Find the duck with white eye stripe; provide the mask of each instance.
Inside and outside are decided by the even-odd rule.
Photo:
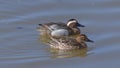
[[[67,24],[63,23],[56,23],[50,22],[52,23],[39,24],[39,26],[48,30],[50,30],[51,35],[55,37],[66,36],[78,34],[80,34],[80,29],[77,27],[86,27],[83,25],[79,24],[77,20],[75,19],[71,19],[69,20],[68,20]]]
[[[52,30],[61,29],[62,28],[73,27],[77,26],[78,27],[86,27],[83,25],[79,24],[77,20],[75,19],[72,19],[68,20],[67,24],[60,22],[57,23],[53,22],[43,24],[39,24],[40,27],[48,29],[48,27]]]

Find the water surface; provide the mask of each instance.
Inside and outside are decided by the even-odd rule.
[[[120,57],[119,51],[120,53],[120,47],[119,43],[120,37],[119,38],[120,32],[120,22],[119,24],[120,20],[119,21],[120,15],[120,1],[116,0],[84,0],[86,1],[80,0],[71,0],[67,1],[63,0],[42,0],[44,1],[36,0],[0,0],[0,44],[0,68],[52,68],[67,68],[67,67],[71,68],[75,67],[78,68],[82,67],[83,68],[118,68],[120,67],[119,63],[120,63],[119,57]],[[59,51],[51,50],[53,51],[51,51],[48,46],[44,44],[39,41],[39,32],[36,31],[36,27],[37,27],[39,23],[44,23],[53,21],[56,22],[65,22],[71,18],[75,18],[76,19],[82,24],[86,26],[85,28],[81,28],[82,32],[83,33],[87,34],[89,38],[93,39],[96,43],[86,43],[91,47],[89,51],[85,52],[82,52],[86,55],[81,54],[84,56],[70,54],[74,51],[71,52]],[[62,53],[66,53],[71,55],[65,58],[65,55],[61,56],[58,55]],[[79,53],[79,51],[75,51],[77,52]]]

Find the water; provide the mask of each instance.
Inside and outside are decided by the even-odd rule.
[[[0,0],[0,52],[0,68],[52,68],[67,68],[67,67],[71,68],[75,67],[78,68],[82,67],[83,68],[119,68],[120,66],[120,59],[119,61],[120,53],[119,55],[120,49],[119,43],[120,37],[119,38],[120,33],[119,27],[120,25],[120,19],[119,21],[120,15],[120,1],[116,0],[85,0],[87,1],[79,0],[71,0],[67,1],[63,0],[42,0],[44,1],[36,0]],[[85,28],[81,28],[82,32],[83,33],[87,34],[89,38],[93,39],[96,42],[92,44],[88,42],[88,46],[90,46],[95,47],[87,51],[88,55],[83,56],[73,55],[72,57],[66,58],[56,55],[55,57],[53,53],[56,53],[56,50],[55,52],[50,50],[49,48],[50,47],[45,45],[39,41],[39,32],[36,31],[36,27],[37,27],[39,23],[44,23],[52,21],[56,22],[63,21],[61,22],[66,22],[66,21],[71,18],[75,18],[76,19],[82,24],[86,26]],[[62,51],[58,52],[57,53],[62,53],[60,52]]]

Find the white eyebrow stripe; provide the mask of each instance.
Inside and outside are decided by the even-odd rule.
[[[73,23],[77,21],[74,20],[73,21],[69,21],[67,24],[67,26],[68,26]]]

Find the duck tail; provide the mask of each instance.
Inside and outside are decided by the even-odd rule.
[[[49,26],[41,24],[38,24],[38,25],[46,28],[51,31],[53,31]]]

